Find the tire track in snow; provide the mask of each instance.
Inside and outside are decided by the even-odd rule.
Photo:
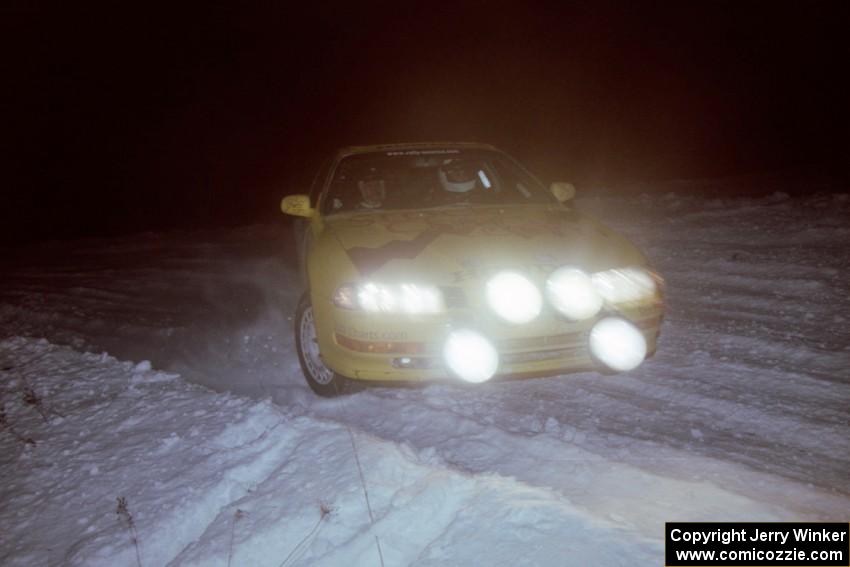
[[[627,437],[612,436],[623,443],[624,455],[611,450],[607,456],[570,442],[569,438],[576,430],[567,425],[565,434],[558,420],[543,422],[541,431],[508,429],[484,416],[467,411],[463,402],[451,407],[439,407],[445,403],[444,391],[436,393],[438,407],[428,402],[435,393],[426,391],[412,398],[380,392],[357,395],[357,403],[343,408],[333,404],[316,403],[312,415],[354,424],[379,437],[398,443],[410,443],[419,450],[434,450],[449,465],[472,474],[496,473],[516,478],[527,484],[556,490],[586,512],[636,529],[648,537],[660,530],[664,521],[672,517],[684,517],[694,520],[717,518],[761,519],[826,518],[850,504],[850,498],[826,494],[814,489],[787,490],[793,483],[775,476],[756,473],[731,464],[700,457],[690,452],[678,452],[658,443],[642,445]],[[642,449],[649,449],[644,458],[651,466],[639,466],[632,457]],[[725,477],[731,474],[740,480],[736,490],[730,489]],[[676,461],[688,472],[676,477]],[[587,435],[594,441],[605,439],[605,434]],[[754,489],[749,484],[768,487]]]

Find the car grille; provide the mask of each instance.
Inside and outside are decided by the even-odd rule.
[[[463,289],[459,287],[444,286],[440,288],[443,295],[444,301],[447,308],[452,309],[464,308],[467,306],[466,297]]]
[[[502,356],[501,362],[507,364],[518,364],[530,362],[535,362],[574,357],[584,355],[585,349],[583,345],[577,345],[569,348],[567,348],[539,351],[513,353],[509,353]]]
[[[585,341],[584,332],[575,332],[549,336],[538,336],[526,338],[510,339],[504,339],[497,342],[497,347],[500,352],[505,352],[530,349],[540,349],[548,347],[562,347],[565,345],[583,345]]]

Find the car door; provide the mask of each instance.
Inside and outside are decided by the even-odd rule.
[[[310,226],[314,219],[300,218],[296,218],[293,227],[294,228],[295,244],[298,257],[299,277],[303,288],[306,289],[308,285],[306,267],[306,258],[311,236]],[[309,193],[310,205],[318,215],[318,203],[320,195],[325,186],[329,172],[331,168],[332,160],[327,158],[322,164],[313,180]]]

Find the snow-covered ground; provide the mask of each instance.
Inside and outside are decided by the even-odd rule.
[[[850,497],[850,194],[791,198],[779,192],[763,198],[711,199],[668,194],[580,199],[580,206],[636,240],[668,280],[668,311],[657,356],[626,376],[584,374],[468,387],[440,385],[417,389],[370,389],[340,400],[318,400],[304,384],[293,349],[291,316],[299,294],[287,226],[256,226],[233,230],[177,232],[43,245],[4,253],[0,286],[0,409],[0,565],[378,565],[425,565],[661,565],[664,520],[849,520]]]

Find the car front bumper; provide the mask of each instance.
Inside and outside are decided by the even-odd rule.
[[[589,320],[578,322],[569,322],[550,314],[528,325],[510,326],[496,320],[489,313],[479,314],[473,311],[459,311],[443,316],[410,320],[342,310],[326,302],[323,306],[324,320],[317,325],[319,345],[325,364],[340,375],[357,380],[405,382],[457,380],[448,369],[443,358],[443,349],[448,332],[462,328],[472,329],[486,337],[495,347],[499,355],[499,365],[495,377],[529,377],[561,374],[600,368],[589,350],[589,333],[594,324],[606,315],[627,319],[638,328],[647,342],[647,358],[655,353],[663,316],[663,305],[658,301],[615,311],[608,310]]]

